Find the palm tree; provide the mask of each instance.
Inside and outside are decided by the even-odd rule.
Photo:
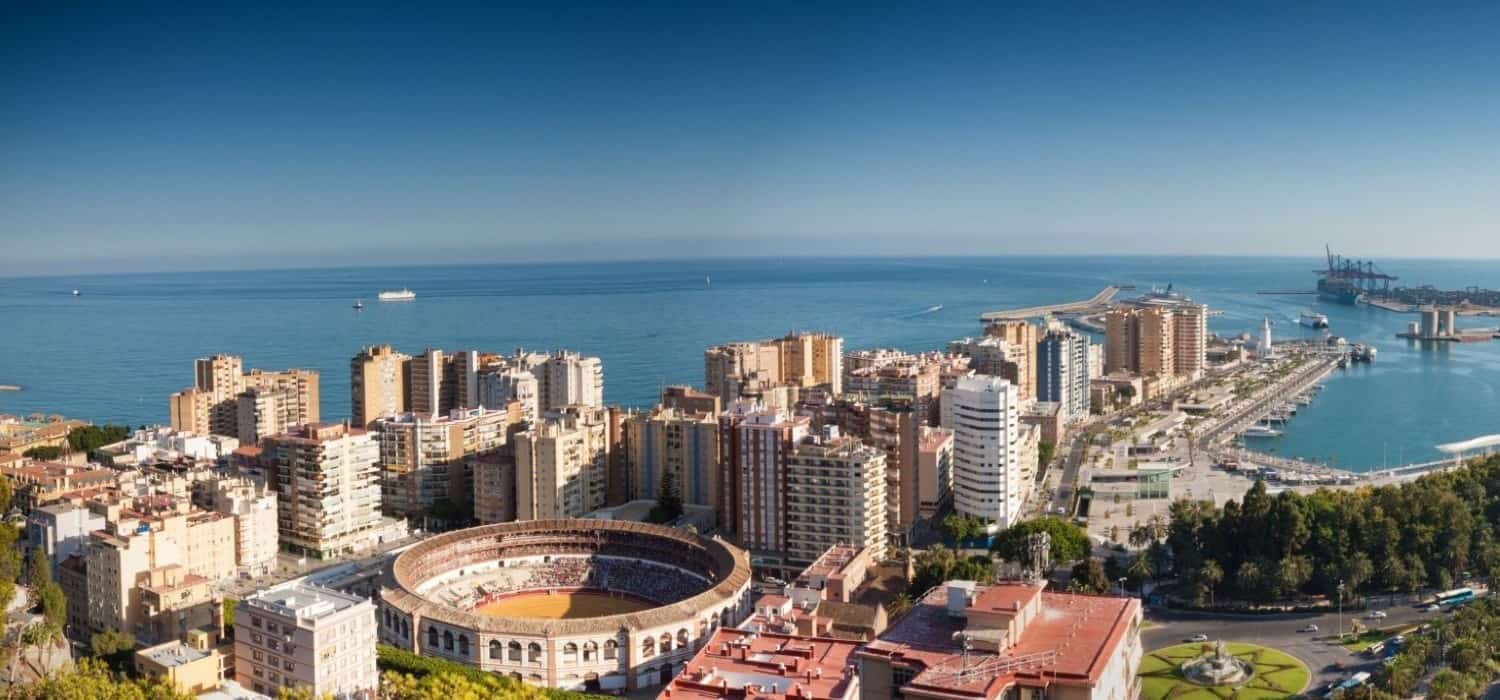
[[[1151,539],[1159,541],[1165,538],[1169,532],[1165,518],[1159,514],[1154,514],[1147,521],[1146,526],[1149,530]]]
[[[1140,581],[1139,588],[1140,595],[1144,598],[1144,584],[1151,575],[1152,569],[1146,552],[1141,552],[1135,556],[1127,569],[1127,573]]]
[[[1214,592],[1215,588],[1223,579],[1224,573],[1219,564],[1215,561],[1210,559],[1204,562],[1200,570],[1199,575],[1200,582],[1204,585],[1208,592],[1210,597],[1210,606],[1214,606]]]
[[[1151,533],[1147,526],[1138,523],[1130,529],[1128,537],[1131,547],[1139,549],[1144,547],[1152,541]]]

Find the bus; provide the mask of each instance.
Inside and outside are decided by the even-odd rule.
[[[1439,593],[1436,598],[1435,603],[1442,607],[1456,607],[1470,602],[1474,600],[1475,594],[1472,588],[1467,587],[1463,587]]]

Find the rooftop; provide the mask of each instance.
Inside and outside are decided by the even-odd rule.
[[[746,685],[758,686],[752,697],[773,700],[789,698],[811,698],[821,700],[844,699],[858,697],[858,679],[852,665],[854,651],[860,646],[860,642],[720,628],[688,664],[685,670],[663,689],[657,699],[690,698],[729,698],[749,696]]]
[[[960,616],[949,613],[949,588],[961,588],[963,582],[951,582],[928,591],[913,609],[859,654],[864,657],[881,658],[920,669],[910,684],[961,697],[994,699],[1011,683],[1041,684],[1044,673],[1048,682],[1087,687],[1097,683],[1109,658],[1126,636],[1137,634],[1138,599],[1046,592],[1042,585],[1014,583],[972,587],[973,593]],[[964,658],[960,631],[980,642]],[[1009,638],[1018,625],[1007,623],[1022,618],[1018,639]]]
[[[364,598],[301,582],[292,582],[271,588],[247,598],[243,602],[246,606],[289,618],[315,620],[343,611],[368,601]]]
[[[137,654],[165,667],[175,667],[198,661],[208,657],[210,652],[197,649],[187,645],[180,641],[173,641],[141,650]]]

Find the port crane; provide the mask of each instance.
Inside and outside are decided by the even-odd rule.
[[[1373,262],[1346,258],[1331,252],[1331,247],[1325,244],[1327,259],[1326,269],[1316,271],[1328,285],[1348,285],[1362,292],[1374,292],[1378,290],[1382,295],[1389,295],[1390,283],[1398,278],[1380,271]]]

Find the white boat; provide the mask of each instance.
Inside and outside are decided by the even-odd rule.
[[[1267,426],[1259,425],[1255,425],[1249,427],[1242,431],[1242,435],[1246,437],[1278,437],[1282,435],[1282,431]]]
[[[354,310],[361,310],[364,306],[362,300],[357,300],[353,305]]]
[[[414,300],[416,296],[411,290],[405,288],[394,291],[383,291],[378,294],[379,301],[407,301]]]
[[[1328,319],[1326,315],[1319,313],[1309,311],[1301,313],[1298,321],[1301,325],[1316,329],[1325,329],[1329,327]]]
[[[75,296],[80,296],[81,294],[80,290],[76,289],[72,289],[72,295]]]

